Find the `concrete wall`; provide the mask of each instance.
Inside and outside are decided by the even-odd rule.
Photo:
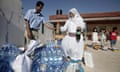
[[[4,43],[8,42],[7,41],[11,43],[13,43],[19,46],[19,45],[23,45],[24,43],[24,21],[22,13],[22,7],[21,0],[0,0],[0,46]]]
[[[43,43],[46,43],[47,40],[53,40],[54,38],[54,30],[51,30],[44,26],[44,33],[42,33],[42,25],[39,32],[40,37],[40,41]],[[53,24],[50,24],[49,22],[49,26],[52,27],[53,27]]]
[[[0,0],[0,46],[8,41],[9,43],[13,43],[17,45],[18,46],[24,45],[24,31],[25,29],[24,24],[25,26],[24,18],[22,12],[22,4],[21,0]],[[44,28],[44,32],[42,35],[41,31],[42,27],[41,25],[40,31],[39,33],[41,42],[44,43],[47,41],[45,40],[54,39],[54,31],[49,29],[45,27]],[[54,26],[52,24],[48,24],[52,27]]]

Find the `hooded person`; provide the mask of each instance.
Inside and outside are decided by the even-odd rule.
[[[84,41],[83,34],[82,33],[85,28],[85,23],[83,19],[80,15],[76,8],[73,8],[69,10],[69,15],[68,19],[65,24],[65,25],[60,28],[60,29],[62,32],[67,31],[67,33],[65,37],[63,38],[62,43],[62,47],[65,53],[66,57],[70,57],[70,59],[75,60],[82,60],[84,48]],[[77,32],[78,31],[80,32]]]

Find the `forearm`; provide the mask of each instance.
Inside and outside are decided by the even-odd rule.
[[[32,39],[32,33],[31,33],[29,21],[26,21],[26,27],[27,35],[29,39]]]
[[[30,34],[30,26],[29,21],[25,21],[26,25],[27,34],[29,32]]]
[[[48,25],[49,24],[44,24],[46,28],[47,27],[49,29],[54,30],[55,28]]]
[[[68,26],[68,22],[66,22],[65,25],[60,27],[60,31],[63,32],[67,30]]]

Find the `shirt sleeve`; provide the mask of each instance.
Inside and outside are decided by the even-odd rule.
[[[68,21],[66,21],[65,25],[60,28],[60,29],[62,32],[67,30],[68,26]]]
[[[43,18],[43,24],[46,24],[47,23],[44,17]]]
[[[30,20],[31,11],[29,9],[24,17],[25,20]]]

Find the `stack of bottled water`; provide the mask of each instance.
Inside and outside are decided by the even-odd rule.
[[[9,62],[3,59],[0,59],[0,72],[14,72],[14,71],[11,66]]]
[[[44,50],[45,46],[41,46],[43,47],[37,48],[34,50],[34,56],[33,61],[37,61],[35,60],[40,59],[41,55],[41,52],[43,48]]]
[[[17,55],[18,56],[22,51],[17,48],[14,44],[4,44],[0,49],[0,72],[14,72],[10,64],[11,64],[11,61],[12,63],[15,59]]]
[[[16,57],[17,56],[22,52],[21,50],[17,48],[14,44],[5,44],[1,47],[0,52],[0,56],[2,59],[6,59],[10,62],[14,60]]]
[[[46,44],[46,51],[48,55],[49,64],[52,65],[58,65],[62,64],[62,60],[63,60],[64,53],[61,48],[55,48],[55,44],[53,40],[49,41],[48,40],[48,44]]]
[[[41,50],[39,51],[34,50],[36,51],[34,52],[40,52],[35,54],[37,57],[33,57],[36,59],[33,59],[33,62],[32,66],[33,68],[32,67],[32,72],[63,72],[64,68],[64,60],[63,59],[64,53],[62,49],[63,48],[55,48],[55,44],[54,40],[47,40],[46,45],[47,46],[45,46],[38,50]],[[33,66],[34,64],[35,65],[36,63],[36,66]]]
[[[33,60],[31,68],[31,72],[42,72],[40,69],[40,57],[39,59]]]

